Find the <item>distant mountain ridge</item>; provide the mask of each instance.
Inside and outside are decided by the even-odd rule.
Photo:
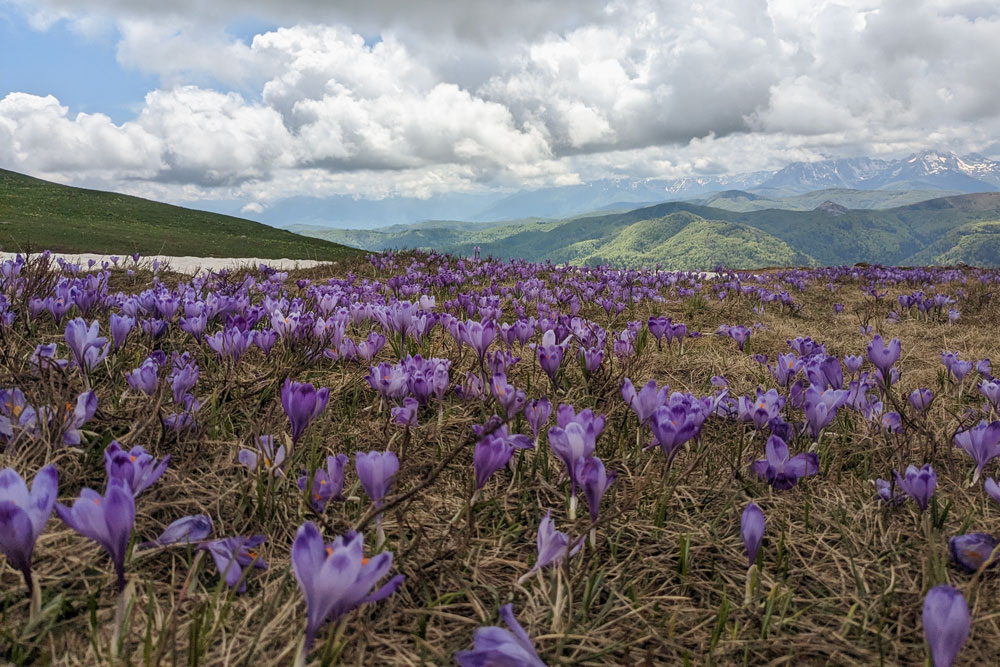
[[[259,214],[247,214],[250,218],[278,227],[306,224],[318,226],[372,229],[391,224],[407,224],[432,219],[446,219],[486,222],[530,218],[560,219],[595,211],[651,205],[660,202],[721,196],[727,191],[739,191],[770,199],[786,197],[823,189],[835,189],[912,191],[916,190],[955,193],[993,192],[1000,190],[1000,163],[975,154],[963,156],[939,151],[926,151],[895,160],[868,157],[842,158],[792,163],[779,170],[690,177],[677,179],[649,178],[642,179],[624,178],[595,180],[573,185],[547,187],[510,193],[494,192],[441,194],[424,199],[397,197],[372,200],[343,196],[325,198],[309,197],[292,197],[276,202]]]
[[[808,210],[775,209],[734,211],[688,202],[669,202],[618,213],[597,214],[556,221],[542,220],[513,224],[435,227],[432,223],[398,227],[391,232],[375,230],[345,230],[299,229],[303,233],[367,249],[420,248],[470,255],[476,245],[484,256],[598,265],[651,266],[659,263],[670,269],[709,269],[718,264],[736,268],[799,265],[839,265],[863,262],[886,264],[932,264],[961,262],[1000,267],[1000,192],[948,196],[886,209],[849,208],[828,198]]]

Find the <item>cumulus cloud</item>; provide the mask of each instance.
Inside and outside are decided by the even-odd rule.
[[[18,0],[40,29],[58,19],[72,22],[82,31],[96,31],[103,20],[116,29],[120,65],[158,75],[162,85],[147,94],[134,119],[117,126],[102,114],[73,114],[55,98],[11,93],[0,101],[0,165],[70,181],[120,183],[134,191],[169,194],[171,198],[241,197],[255,206],[291,194],[424,197],[447,191],[573,183],[602,177],[667,178],[777,168],[792,160],[864,154],[892,156],[924,148],[995,152],[1000,124],[1000,93],[993,70],[1000,57],[1000,7],[991,2],[939,0],[843,0],[811,4],[792,0],[739,0],[690,3],[680,0],[515,0],[511,3],[379,0],[355,4],[314,0],[240,0],[156,2],[149,0]],[[235,17],[248,15],[280,26],[241,40],[225,31]]]

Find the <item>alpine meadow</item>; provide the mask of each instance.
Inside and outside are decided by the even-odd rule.
[[[1000,87],[1000,5],[946,0],[706,0],[516,0],[321,2],[313,0],[134,3],[115,0],[0,0],[0,663],[21,666],[379,666],[540,667],[997,665],[1000,659],[1000,346]]]

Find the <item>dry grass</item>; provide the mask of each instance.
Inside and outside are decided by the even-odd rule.
[[[254,350],[234,369],[172,327],[161,348],[191,350],[200,362],[201,431],[180,438],[162,429],[163,401],[127,394],[123,374],[147,356],[151,341],[138,337],[94,375],[100,408],[83,446],[74,450],[38,441],[6,452],[0,462],[30,476],[47,461],[59,467],[61,502],[69,503],[83,486],[103,488],[102,450],[113,439],[173,457],[167,475],[138,498],[135,540],[150,539],[180,515],[206,513],[215,521],[214,536],[265,534],[268,570],[249,572],[245,595],[224,588],[209,560],[184,547],[133,553],[126,568],[134,587],[130,610],[119,610],[112,569],[103,551],[53,518],[36,546],[34,568],[43,591],[42,614],[29,621],[23,583],[11,567],[1,568],[0,655],[16,664],[290,664],[305,626],[305,607],[288,563],[296,527],[313,516],[293,483],[300,469],[330,453],[394,449],[403,457],[384,522],[390,550],[407,581],[393,597],[347,615],[342,629],[322,630],[312,660],[357,665],[449,665],[454,651],[470,647],[475,628],[496,622],[498,606],[509,601],[546,663],[567,665],[742,664],[918,664],[926,658],[919,616],[924,593],[933,585],[950,581],[969,598],[974,623],[959,664],[993,664],[1000,652],[1000,587],[994,574],[966,575],[948,564],[947,536],[975,530],[995,532],[1000,510],[970,479],[972,464],[950,444],[953,433],[982,403],[969,379],[961,392],[941,379],[940,351],[948,348],[971,360],[995,355],[1000,314],[987,286],[970,277],[968,284],[938,285],[941,291],[966,290],[957,324],[907,317],[895,324],[884,319],[898,294],[920,288],[919,284],[893,285],[882,303],[861,294],[862,281],[844,279],[833,293],[820,280],[793,294],[801,309],[752,312],[754,298],[682,298],[668,291],[666,303],[642,302],[613,321],[593,302],[579,313],[614,331],[652,314],[665,314],[707,334],[677,350],[649,343],[638,359],[586,382],[576,363],[567,363],[567,388],[555,395],[528,350],[509,376],[513,385],[608,416],[596,453],[621,474],[603,503],[597,545],[520,586],[515,582],[535,562],[535,529],[546,508],[553,508],[557,526],[576,537],[591,528],[586,511],[572,524],[566,514],[568,486],[545,446],[522,454],[513,472],[501,471],[488,483],[470,516],[448,525],[470,496],[473,424],[485,422],[495,408],[449,397],[441,425],[430,411],[405,439],[363,380],[367,367],[322,361],[312,368],[288,350],[265,358]],[[939,396],[927,421],[901,436],[884,436],[853,413],[837,418],[818,445],[821,472],[788,492],[776,492],[750,474],[746,459],[760,457],[764,441],[743,426],[713,418],[706,423],[701,442],[681,454],[668,473],[659,452],[636,449],[636,419],[621,399],[618,386],[626,375],[638,385],[650,379],[699,394],[710,393],[713,374],[728,377],[735,397],[775,385],[762,366],[713,331],[719,324],[762,324],[749,346],[773,360],[794,336],[813,336],[835,354],[862,354],[868,338],[857,331],[861,321],[903,341],[902,388],[931,387]],[[331,388],[331,403],[292,453],[286,478],[255,477],[236,462],[237,451],[258,434],[288,431],[278,397],[280,381],[288,374]],[[62,330],[46,318],[2,330],[2,386],[18,386],[40,403],[73,400],[82,387],[76,372],[33,379],[25,362],[36,343],[62,341]],[[888,509],[877,502],[871,480],[927,458],[938,472],[937,506],[921,518],[911,503]],[[347,503],[331,503],[321,520],[326,538],[362,526],[373,542],[371,511],[350,466]],[[749,590],[739,529],[740,511],[752,499],[764,509],[768,521],[758,584]],[[451,339],[438,327],[426,353],[449,357],[462,372],[474,365],[467,348],[460,362]],[[337,274],[374,278],[369,263],[339,265]],[[148,276],[116,277],[120,289],[137,289]],[[311,278],[329,278],[322,268],[291,276]],[[841,316],[831,315],[835,300],[846,305]]]

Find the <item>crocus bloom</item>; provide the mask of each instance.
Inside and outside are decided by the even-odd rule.
[[[1000,504],[1000,485],[992,478],[987,478],[984,484],[984,488],[987,494]]]
[[[290,420],[292,441],[296,443],[310,422],[324,410],[329,400],[329,388],[324,387],[318,390],[310,383],[293,382],[286,378],[282,388],[281,400],[284,409]]]
[[[245,592],[246,584],[243,574],[243,568],[251,565],[258,569],[266,569],[268,565],[266,561],[260,558],[254,549],[266,540],[265,535],[255,535],[250,537],[241,536],[225,538],[204,543],[198,546],[198,550],[204,550],[210,553],[221,576],[223,576],[228,587],[232,588],[239,584],[238,592]]]
[[[949,548],[952,558],[957,565],[969,572],[974,572],[986,563],[998,545],[998,541],[991,535],[979,532],[974,532],[949,538]],[[995,565],[996,559],[990,561],[990,566]]]
[[[281,467],[286,457],[286,452],[284,444],[275,449],[273,436],[264,435],[257,438],[257,451],[242,448],[238,455],[238,461],[255,472],[259,463],[263,463],[263,468],[277,476],[281,475]]]
[[[372,589],[391,567],[393,554],[387,550],[369,559],[364,557],[364,536],[353,531],[338,537],[331,543],[325,544],[315,524],[307,522],[298,528],[292,551],[292,568],[307,605],[307,620],[305,647],[308,652],[320,627],[328,620],[335,620],[360,605],[384,599],[393,593],[404,580],[404,575],[397,575],[372,593]]]
[[[576,421],[571,421],[563,428],[558,426],[550,428],[548,432],[548,441],[551,448],[564,464],[568,475],[571,480],[571,496],[575,498],[576,487],[579,482],[576,476],[576,462],[592,455],[595,449],[597,433],[593,422],[586,425]]]
[[[381,509],[386,495],[399,468],[399,463],[397,455],[390,451],[386,452],[370,451],[367,454],[357,451],[355,463],[357,473],[363,487],[378,511]]]
[[[75,446],[81,443],[81,435],[80,428],[93,417],[97,408],[97,400],[96,395],[92,390],[78,395],[75,407],[64,416],[64,429],[62,439],[65,445]]]
[[[931,390],[926,388],[920,388],[914,390],[909,396],[909,401],[915,410],[922,412],[926,412],[930,405],[933,398],[933,394]]]
[[[5,554],[9,563],[23,574],[28,590],[32,591],[31,568],[32,554],[36,540],[42,532],[52,512],[58,489],[58,475],[54,466],[50,464],[45,466],[36,473],[29,492],[27,486],[18,473],[11,468],[4,468],[0,473],[0,552]]]
[[[113,312],[110,316],[110,329],[112,340],[112,346],[115,351],[121,348],[135,324],[135,319],[126,315],[119,315]]]
[[[934,667],[950,667],[957,656],[969,633],[971,621],[967,602],[961,592],[949,585],[939,585],[928,591],[924,601],[922,618],[925,638],[930,648]]]
[[[141,446],[136,446],[127,452],[122,449],[117,441],[111,441],[104,453],[105,468],[108,479],[118,478],[123,480],[135,496],[161,477],[169,463],[170,455],[165,456],[160,463]]]
[[[753,471],[760,477],[766,479],[775,489],[786,490],[795,486],[800,478],[818,473],[818,454],[810,452],[798,454],[790,458],[786,442],[775,435],[770,435],[765,447],[766,458],[752,463]]]
[[[542,343],[537,348],[537,355],[540,366],[554,384],[563,358],[568,338],[561,343],[557,344],[554,330],[550,329],[544,333]]]
[[[126,374],[126,380],[131,387],[149,396],[155,393],[159,383],[159,366],[151,359],[147,358],[139,367]]]
[[[95,320],[88,326],[82,318],[77,318],[67,323],[65,331],[65,340],[73,354],[75,362],[86,372],[90,370],[104,359],[109,351],[108,340],[99,336],[99,323]]]
[[[528,635],[513,615],[511,603],[500,607],[500,616],[511,630],[507,630],[497,626],[482,627],[476,630],[473,637],[474,645],[472,650],[458,651],[453,658],[460,667],[489,667],[493,666],[528,667],[545,667],[545,663],[540,660]]]
[[[957,433],[954,437],[955,445],[971,456],[976,464],[976,470],[972,482],[978,481],[984,467],[990,460],[1000,454],[1000,420],[988,424],[984,419],[979,424],[971,428]]]
[[[187,544],[205,539],[212,531],[212,520],[206,515],[193,515],[180,518],[172,522],[156,540],[140,543],[136,548],[150,548],[156,546],[163,547],[181,543]]]
[[[754,503],[750,503],[743,512],[741,518],[741,534],[748,558],[748,567],[753,565],[756,559],[758,551],[762,541],[765,527],[765,518],[763,513],[759,507]]]
[[[735,327],[730,327],[726,333],[736,342],[741,351],[745,351],[745,347],[752,333],[746,326],[740,325]]]
[[[403,398],[403,406],[398,406],[392,407],[390,413],[394,422],[402,426],[417,426],[418,422],[418,413],[419,403],[416,399],[409,397]]]
[[[117,581],[119,592],[125,587],[124,564],[126,552],[135,518],[134,496],[124,480],[117,478],[108,479],[107,489],[103,497],[92,489],[84,488],[70,509],[58,502],[55,507],[60,518],[75,531],[101,545],[110,555],[117,574]]]
[[[877,478],[875,482],[877,494],[880,500],[887,505],[895,505],[905,500],[905,494],[895,493],[890,482],[881,478]]]
[[[576,476],[580,482],[592,521],[596,523],[599,513],[599,506],[604,494],[613,483],[617,475],[616,471],[607,472],[603,463],[599,458],[591,456],[585,459],[577,461],[578,470],[576,472]]]
[[[658,390],[656,380],[652,379],[637,392],[630,379],[626,378],[623,382],[621,390],[622,397],[639,418],[640,424],[645,424],[650,418],[655,410],[666,402],[669,397],[670,389],[666,384]]]
[[[473,460],[477,486],[477,490],[482,488],[492,474],[508,463],[515,449],[513,445],[504,438],[500,437],[494,437],[494,434],[490,434],[476,443],[473,455]]]
[[[579,551],[583,544],[583,540],[577,540],[576,544],[571,547],[568,535],[557,530],[551,517],[551,510],[547,510],[546,514],[538,526],[537,542],[538,556],[532,569],[521,578],[520,584],[532,573],[552,563],[557,563],[567,556],[573,556]]]
[[[524,410],[524,414],[528,421],[534,437],[537,442],[541,428],[547,423],[551,416],[552,411],[552,407],[547,398],[543,398],[530,401],[526,403]]]
[[[681,404],[672,406],[661,406],[655,410],[650,419],[650,423],[654,437],[654,443],[660,446],[669,464],[685,442],[689,440],[697,434],[698,427],[687,410]]]
[[[505,374],[501,372],[494,375],[491,382],[490,387],[494,397],[503,410],[507,420],[511,420],[519,412],[523,409],[526,401],[526,396],[524,391],[516,388],[508,383]]]
[[[328,456],[326,469],[318,468],[315,472],[312,480],[311,495],[309,501],[312,508],[318,513],[322,513],[330,500],[343,500],[344,470],[348,457],[342,453],[335,456]],[[302,476],[297,479],[297,487],[303,491],[307,491],[308,477]]]
[[[918,469],[913,465],[909,465],[905,472],[905,476],[901,476],[898,472],[894,471],[897,485],[911,497],[918,505],[922,513],[926,509],[936,486],[936,475],[933,469],[928,463]]]
[[[894,337],[887,346],[881,336],[876,334],[871,342],[867,345],[867,355],[869,360],[880,371],[883,378],[888,378],[890,369],[896,362],[899,358],[901,351],[900,341]]]

